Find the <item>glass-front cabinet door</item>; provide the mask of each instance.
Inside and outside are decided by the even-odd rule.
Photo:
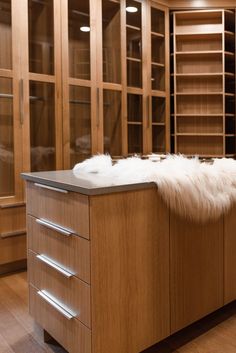
[[[163,153],[170,150],[169,133],[169,100],[168,96],[169,84],[169,67],[168,63],[169,51],[168,34],[169,32],[166,8],[152,2],[149,11],[149,21],[150,31],[149,35],[150,41],[150,60],[149,64],[151,75],[151,79],[150,86],[151,92],[149,95],[149,117],[151,137],[149,138],[150,144],[150,151],[157,153]]]
[[[62,60],[63,64],[62,71],[63,93],[63,140],[64,162],[64,168],[71,168],[77,163],[91,156],[92,152],[92,121],[91,117],[97,107],[94,104],[96,92],[95,84],[96,76],[96,68],[91,66],[96,56],[95,41],[92,37],[95,32],[95,23],[92,23],[91,12],[92,8],[91,1],[63,0],[61,2],[62,24]],[[92,42],[92,38],[94,42],[91,51]],[[94,81],[92,86],[92,76]]]
[[[62,130],[61,117],[61,64],[60,43],[61,39],[60,24],[60,2],[56,0],[44,0],[42,1],[28,0],[28,52],[29,80],[27,89],[29,106],[29,125],[30,147],[30,171],[41,171],[61,169],[62,167],[61,128]]]
[[[127,154],[143,154],[144,132],[144,128],[143,124],[144,120],[143,111],[144,113],[143,80],[143,22],[145,8],[141,1],[126,0],[125,7],[126,40],[126,89],[127,111]]]
[[[22,129],[22,118],[20,108],[20,72],[19,51],[17,46],[18,20],[17,14],[19,14],[18,4],[9,0],[0,0],[0,47],[1,51],[0,60],[0,205],[6,203],[12,203],[23,198],[23,191],[22,184],[20,180],[20,173],[22,166],[22,147],[21,149],[22,139],[21,135]]]

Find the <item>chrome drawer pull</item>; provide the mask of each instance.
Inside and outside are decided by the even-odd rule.
[[[36,255],[37,258],[42,262],[46,264],[57,271],[67,278],[69,278],[73,277],[73,274],[59,266],[50,259],[44,255]]]
[[[37,223],[46,227],[50,229],[52,229],[66,236],[71,236],[73,234],[72,230],[62,227],[52,222],[50,222],[42,218],[38,219],[36,219],[36,223]]]
[[[54,298],[52,299],[48,293],[44,290],[40,291],[39,291],[36,293],[40,296],[49,304],[64,316],[66,319],[70,320],[74,318],[76,316],[72,313],[71,313],[63,308],[61,305],[56,302]]]
[[[57,191],[58,192],[67,194],[68,192],[68,190],[61,189],[57,188],[42,184],[36,183],[33,184],[38,187],[43,188],[54,191]]]

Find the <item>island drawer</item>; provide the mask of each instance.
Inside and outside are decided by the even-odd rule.
[[[28,262],[29,266],[28,274],[29,282],[39,289],[47,292],[50,297],[54,298],[56,302],[63,307],[68,308],[68,311],[72,313],[75,317],[88,327],[91,327],[90,302],[90,286],[86,283],[78,279],[69,272],[51,261],[52,260],[44,255],[36,254],[29,250],[28,255]]]
[[[30,313],[41,326],[56,340],[67,350],[71,353],[91,353],[91,330],[89,329],[76,319],[71,317],[62,311],[59,307],[49,300],[44,296],[43,292],[38,290],[34,286],[30,285],[29,287],[30,291],[29,296],[30,294]]]
[[[39,254],[43,254],[51,259],[62,267],[66,269],[77,277],[90,284],[90,241],[73,234],[69,236],[64,235],[39,223],[39,219],[38,219],[29,215],[27,217],[28,241],[28,248]]]
[[[67,231],[82,236],[80,237],[89,238],[89,201],[87,196],[61,189],[55,188],[45,185],[31,182],[27,182],[27,213],[36,217],[50,222]]]

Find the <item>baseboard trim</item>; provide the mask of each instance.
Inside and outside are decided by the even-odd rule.
[[[1,275],[5,274],[22,270],[26,270],[27,266],[27,259],[22,259],[24,260],[19,260],[14,262],[3,264],[0,265],[0,275]]]

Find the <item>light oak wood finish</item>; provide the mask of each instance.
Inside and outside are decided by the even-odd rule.
[[[235,232],[236,227],[235,210],[235,204],[225,217],[224,226],[224,230],[225,234],[224,241],[224,255],[225,259],[224,266],[224,303],[226,304],[234,300],[236,296],[236,273],[235,256],[235,252],[234,250],[236,245]]]
[[[173,65],[173,72],[172,79],[174,87],[173,96],[174,109],[172,121],[174,130],[174,137],[175,147],[173,151],[191,155],[196,154],[207,157],[216,156],[234,156],[235,150],[234,138],[235,134],[235,87],[230,78],[235,71],[235,55],[234,51],[235,45],[235,14],[233,10],[227,10],[221,9],[173,12],[173,53],[172,57]],[[182,123],[187,134],[179,134]],[[213,118],[204,120],[203,116],[212,115]],[[217,136],[220,128],[222,136]],[[233,114],[231,119],[227,114]],[[201,116],[199,121],[196,116]],[[183,116],[189,117],[184,120]]]
[[[57,302],[62,303],[64,307],[74,314],[76,318],[89,328],[91,328],[90,307],[90,286],[73,275],[69,279],[62,274],[53,268],[43,262],[38,258],[37,259],[37,254],[29,250],[28,253],[28,261],[29,275],[28,273],[29,282],[39,290],[44,290],[51,295],[50,296],[54,297]],[[53,259],[47,258],[50,262],[54,264]],[[65,267],[64,270],[69,271]]]
[[[67,350],[72,353],[78,353],[78,351],[85,353],[91,353],[91,331],[79,321],[75,319],[69,320],[65,318],[51,306],[46,302],[37,294],[37,290],[32,286],[30,286],[30,312],[36,320],[45,330],[49,331],[52,336]]]
[[[76,233],[76,234],[89,239],[89,204],[88,197],[84,195],[72,192],[66,194],[56,191],[50,190],[36,186],[31,182],[27,187],[27,213],[38,218],[42,218],[55,223],[60,226],[71,229],[72,233]]]
[[[168,283],[169,261],[168,257],[169,241],[168,229],[169,217],[168,211],[164,205],[155,189],[93,197],[90,204],[91,224],[91,273],[92,303],[92,346],[93,352],[100,353],[108,352],[119,353],[137,353],[165,337],[169,334],[170,327],[169,318],[169,298]]]
[[[171,333],[175,332],[213,311],[223,306],[223,247],[224,237],[223,220],[222,216],[218,221],[211,222],[201,225],[181,218],[174,214],[171,214],[170,221],[170,282],[171,304]]]
[[[77,277],[81,279],[87,283],[90,283],[90,242],[82,238],[75,235],[72,235],[68,237],[62,235],[56,231],[47,228],[38,224],[35,217],[29,216],[27,218],[27,228],[30,235],[28,238],[28,247],[39,254],[43,254],[51,259],[58,264],[67,269]]]
[[[1,310],[0,337],[0,348],[2,352],[13,353],[17,353],[22,351],[25,353],[65,353],[65,350],[54,343],[46,344],[43,341],[43,335],[42,330],[34,321],[28,312],[28,297],[27,274],[23,272],[0,277],[0,306]],[[142,353],[192,353],[197,351],[207,353],[211,353],[213,348],[215,352],[234,353],[236,344],[235,340],[236,316],[236,309],[235,304],[231,304],[205,318],[145,351]],[[14,335],[11,334],[14,329]]]

